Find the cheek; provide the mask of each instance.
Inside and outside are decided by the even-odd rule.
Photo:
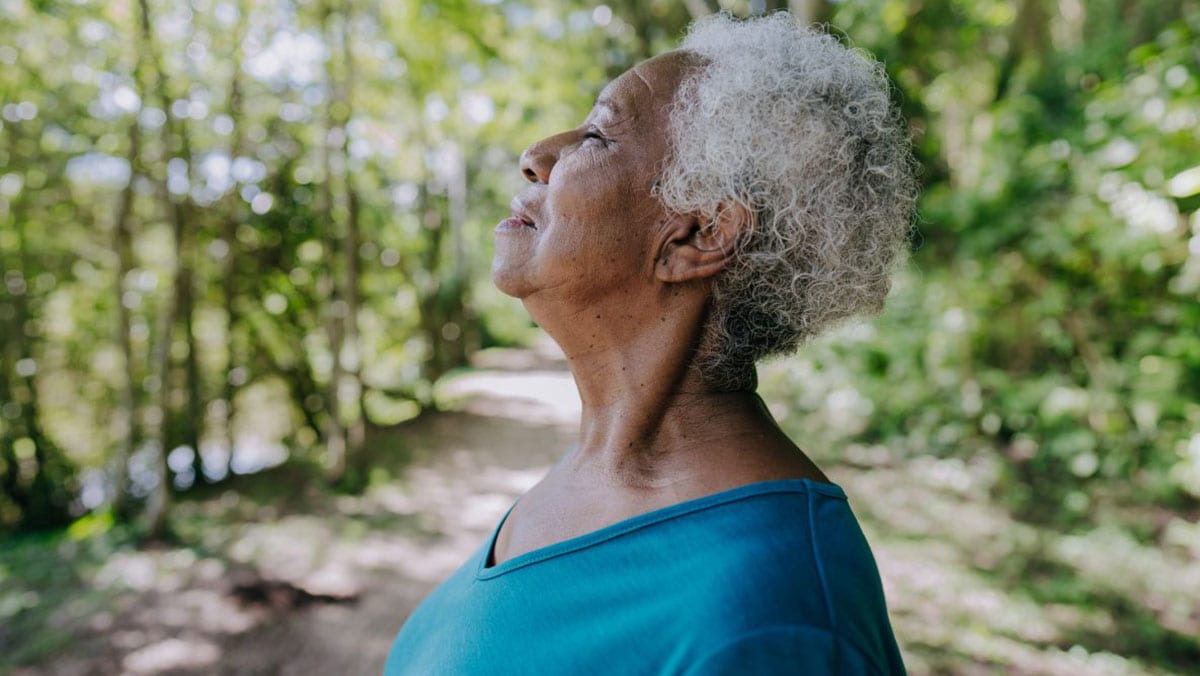
[[[625,269],[624,263],[636,265],[646,256],[655,222],[662,217],[661,205],[648,193],[652,177],[641,175],[615,163],[596,162],[559,176],[559,184],[545,204],[551,220],[548,236],[542,243],[552,250],[557,258],[570,264],[587,265],[615,265]]]
[[[574,172],[556,193],[552,201],[557,218],[576,222],[591,228],[603,228],[617,226],[629,226],[651,213],[648,189],[650,179],[642,181],[635,177],[623,163],[611,162],[597,162],[588,166],[587,171]]]

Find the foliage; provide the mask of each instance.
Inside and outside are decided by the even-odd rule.
[[[291,456],[324,463],[332,480],[366,474],[357,460],[368,424],[385,425],[431,402],[431,383],[480,345],[519,339],[530,326],[486,284],[491,230],[520,181],[514,165],[522,147],[548,130],[572,124],[610,71],[624,68],[651,46],[607,8],[540,3],[213,0],[89,3],[5,1],[0,47],[3,117],[0,126],[0,264],[4,269],[0,435],[0,529],[47,527],[110,501],[128,518],[146,501],[151,531],[161,527],[171,487],[180,491]],[[640,6],[659,19],[668,2]]]
[[[1200,497],[1200,216],[1200,54],[1200,5],[1188,2],[1151,16],[1099,2],[1068,16],[1066,6],[1037,3],[927,3],[909,9],[887,2],[882,15],[888,31],[872,31],[867,5],[847,1],[834,13],[834,21],[888,59],[913,121],[927,173],[917,249],[888,313],[875,324],[851,329],[800,360],[803,368],[830,374],[823,378],[770,374],[776,391],[802,387],[796,430],[828,428],[830,416],[847,415],[858,421],[833,433],[861,445],[890,447],[895,454],[991,459],[1005,477],[996,488],[1015,510],[1039,521],[1095,520],[1095,501],[1115,494],[1126,500],[1181,502]],[[952,17],[957,31],[939,30]]]
[[[216,523],[202,514],[205,503],[254,493],[272,504],[308,501],[324,481],[353,492],[381,482],[381,430],[434,405],[433,384],[477,347],[521,343],[534,328],[487,280],[490,231],[521,182],[515,159],[529,141],[578,122],[606,78],[673,44],[691,17],[724,7],[742,15],[792,5],[886,61],[911,124],[925,185],[913,257],[883,318],[847,328],[761,370],[762,390],[782,423],[817,457],[875,469],[844,475],[880,532],[906,586],[898,607],[927,670],[966,670],[961,654],[1020,669],[1028,665],[1013,642],[1104,646],[1169,669],[1197,656],[1194,609],[1168,589],[1200,556],[1200,267],[1200,8],[1196,0],[967,0],[792,2],[753,0],[442,0],[0,0],[0,452],[0,533],[72,526],[63,532],[6,538],[0,564],[0,643],[38,632],[116,550],[128,551],[142,527],[161,531],[173,498],[175,531],[199,543],[257,515],[257,509]],[[15,663],[51,653],[67,638],[47,631],[26,655],[0,650]],[[1086,671],[1115,656],[1060,653],[1061,671]],[[83,597],[66,613],[79,618],[109,602],[108,592]],[[1000,615],[969,607],[983,584]],[[242,477],[275,463],[287,463],[250,489]],[[1012,513],[979,505],[987,491]],[[932,606],[946,611],[934,623],[921,614]]]
[[[5,0],[0,36],[0,267],[0,530],[50,528],[98,507],[126,520],[150,506],[148,526],[157,529],[175,492],[284,461],[323,466],[330,480],[357,490],[370,474],[361,451],[367,434],[433,405],[432,384],[477,347],[523,341],[532,326],[486,282],[491,228],[520,182],[514,160],[528,141],[577,122],[605,79],[672,43],[691,17],[722,7],[741,13],[774,9],[782,2],[619,2],[597,5],[569,0],[339,1],[201,0],[94,3]],[[1022,517],[1072,524],[1094,523],[1109,500],[1191,506],[1200,498],[1200,319],[1200,6],[1196,2],[846,1],[799,4],[887,62],[913,129],[925,187],[914,257],[888,313],[763,370],[764,388],[796,436],[861,458],[932,456],[994,465],[993,489]]]

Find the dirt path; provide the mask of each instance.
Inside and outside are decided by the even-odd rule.
[[[392,440],[415,459],[392,484],[370,491],[357,507],[343,504],[343,512],[369,517],[381,525],[362,538],[342,543],[332,558],[349,559],[347,566],[367,575],[357,605],[320,604],[227,642],[220,666],[227,673],[334,674],[378,674],[398,627],[421,599],[475,551],[513,501],[536,482],[572,439],[578,407],[574,386],[562,363],[551,354],[496,352],[477,362],[483,369],[443,383],[443,397],[457,399],[463,411],[421,418],[394,431]],[[262,649],[270,643],[292,647],[284,652]]]
[[[579,408],[572,381],[552,354],[494,352],[480,357],[479,370],[441,383],[441,395],[462,410],[412,420],[371,440],[381,474],[364,496],[335,496],[290,485],[286,472],[259,475],[255,488],[177,505],[174,517],[188,547],[104,552],[96,568],[74,570],[87,594],[65,600],[50,620],[59,635],[71,637],[47,664],[17,669],[17,676],[117,674],[378,674],[397,629],[420,600],[478,547],[510,504],[541,476],[573,438]],[[1188,659],[1189,644],[1179,642],[1200,627],[1200,610],[1189,616],[1188,602],[1200,609],[1200,570],[1178,551],[1142,545],[1120,530],[1102,529],[1075,535],[1045,533],[1017,522],[989,499],[989,469],[954,459],[915,458],[900,463],[880,451],[851,466],[827,460],[826,472],[846,489],[878,558],[896,632],[912,674],[1114,674],[1177,673],[1147,665],[1169,650]],[[1100,598],[1125,598],[1120,610],[1096,604]]]
[[[232,674],[378,674],[398,627],[422,598],[476,550],[512,502],[541,476],[571,437],[562,427],[464,412],[432,416],[404,429],[405,441],[423,455],[394,485],[371,492],[356,509],[347,509],[379,524],[361,538],[342,538],[328,556],[341,562],[341,574],[362,579],[360,599],[356,604],[317,603],[226,642],[220,662],[220,671]],[[479,403],[511,405],[481,397]]]
[[[554,358],[521,352],[492,354],[482,360],[483,369],[443,383],[443,397],[458,403],[459,411],[426,416],[379,434],[371,443],[395,475],[358,497],[288,491],[286,474],[278,477],[278,496],[254,502],[232,491],[214,499],[180,503],[174,513],[190,547],[112,551],[97,569],[76,571],[90,592],[61,610],[59,632],[72,637],[54,659],[41,666],[17,668],[17,676],[119,674],[378,674],[398,628],[417,603],[481,544],[506,509],[545,472],[572,439],[578,406],[570,376]]]

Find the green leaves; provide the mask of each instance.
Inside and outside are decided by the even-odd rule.
[[[843,380],[876,404],[867,429],[851,433],[831,425],[811,392],[794,399],[791,424],[836,446],[855,439],[882,443],[903,453],[993,457],[1000,463],[1011,506],[1023,513],[1074,520],[1086,516],[1088,500],[1064,498],[1107,491],[1200,496],[1191,444],[1200,425],[1200,302],[1200,168],[1200,68],[1194,46],[1200,38],[1200,11],[1192,4],[1181,15],[1125,15],[1089,5],[1086,16],[1068,16],[1060,4],[1033,2],[962,6],[928,2],[887,32],[857,2],[838,4],[833,21],[885,55],[906,95],[905,106],[924,133],[916,139],[928,169],[921,208],[924,245],[912,259],[918,276],[901,284],[873,337],[832,354],[818,346],[799,358],[803,364],[840,364]],[[1030,19],[1020,12],[1043,15],[1051,30],[1046,43],[1030,42],[1012,31]],[[821,379],[789,380],[792,387],[829,392]],[[1018,7],[1019,14],[997,21],[1007,7]]]

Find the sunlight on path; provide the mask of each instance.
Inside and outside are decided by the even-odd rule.
[[[472,363],[476,370],[446,377],[437,386],[439,400],[455,402],[465,411],[478,415],[499,417],[535,425],[557,425],[569,430],[577,429],[581,412],[581,404],[575,383],[569,372],[562,351],[542,333],[532,349],[490,349],[473,354]]]
[[[568,374],[560,372],[531,371],[522,373],[488,372],[476,372],[447,379],[439,389],[439,394],[448,398],[465,400],[465,410],[478,415],[503,417],[539,425],[560,425],[572,427],[578,424],[581,408],[575,384]]]
[[[275,653],[277,674],[335,673],[377,674],[397,629],[420,600],[480,547],[513,501],[535,483],[571,442],[578,413],[571,413],[570,399],[577,399],[572,381],[564,371],[540,370],[527,376],[496,370],[483,370],[453,377],[439,396],[456,398],[462,410],[417,419],[385,434],[415,458],[392,482],[373,488],[365,496],[340,498],[336,507],[344,523],[329,524],[316,540],[331,543],[321,554],[326,566],[334,562],[360,582],[362,593],[356,606],[320,605],[282,617],[274,626],[253,631],[228,648],[220,663],[224,673],[246,673],[268,668],[261,649],[265,640],[297,647],[285,654]],[[366,522],[370,529],[351,538],[345,535]]]
[[[449,376],[437,388],[438,401],[454,410],[421,417],[371,436],[369,452],[382,477],[362,496],[338,496],[310,487],[289,487],[286,466],[259,476],[257,486],[176,505],[175,518],[189,548],[116,551],[84,579],[100,600],[75,602],[97,604],[73,642],[45,668],[19,668],[16,676],[92,674],[378,674],[398,627],[426,594],[480,547],[513,501],[535,483],[573,441],[579,413],[578,395],[560,354],[544,345],[535,350],[490,350],[475,356],[474,369]],[[954,459],[891,459],[886,452],[864,455],[850,447],[839,462],[827,462],[828,475],[844,487],[875,551],[899,640],[912,674],[1162,674],[1120,654],[1120,639],[1135,622],[1157,622],[1184,636],[1200,630],[1200,603],[1181,589],[1200,590],[1200,567],[1186,565],[1186,556],[1141,545],[1117,528],[1070,535],[1046,533],[1016,521],[989,497],[989,470]],[[1037,600],[1034,590],[1060,594],[1059,579],[1085,591],[1118,597],[1134,588],[1140,601],[1158,615],[1148,620],[1129,619],[1121,610],[1087,602]],[[262,497],[264,484],[278,492]]]
[[[72,630],[71,643],[43,667],[20,667],[14,676],[117,674],[378,674],[398,628],[420,600],[479,547],[511,504],[540,478],[573,439],[578,413],[577,393],[560,357],[545,349],[538,351],[496,351],[481,355],[478,370],[447,379],[439,396],[460,410],[425,416],[371,436],[368,449],[375,465],[393,479],[375,482],[363,496],[337,496],[301,483],[290,489],[286,466],[242,479],[252,483],[205,500],[184,500],[175,506],[174,520],[188,546],[114,551],[93,571],[79,571],[93,598],[73,604],[68,612],[82,618]],[[512,368],[537,368],[528,374],[513,373]]]

